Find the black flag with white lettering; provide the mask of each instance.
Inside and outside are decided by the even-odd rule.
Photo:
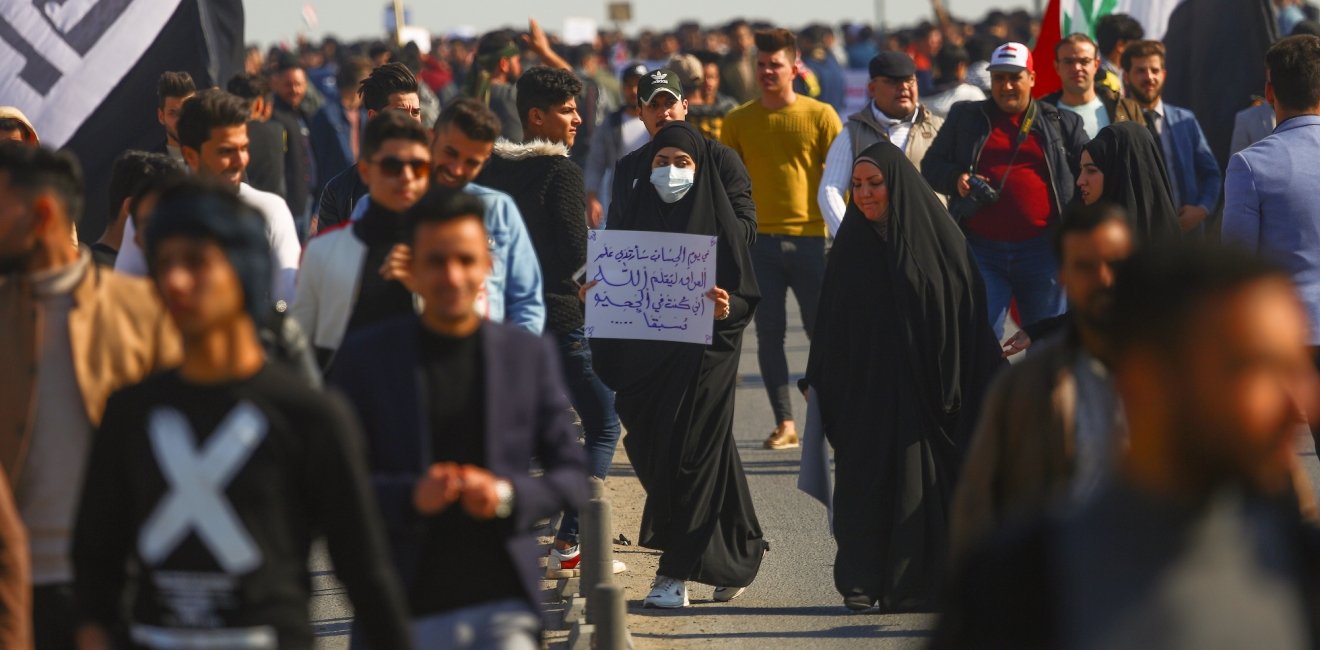
[[[86,210],[78,232],[86,242],[99,237],[109,215],[108,190],[112,162],[127,148],[164,152],[165,133],[156,118],[156,83],[162,71],[179,70],[190,72],[199,88],[222,84],[242,67],[244,16],[240,0],[0,0],[0,105],[17,105],[32,121],[44,146],[70,150],[80,158],[87,181]]]

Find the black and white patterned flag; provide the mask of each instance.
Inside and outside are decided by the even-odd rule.
[[[0,0],[0,105],[16,105],[32,120],[45,146],[70,149],[79,156],[88,179],[87,210],[80,232],[84,238],[97,238],[107,214],[106,197],[111,162],[124,149],[163,150],[164,134],[156,119],[155,82],[163,70],[188,70],[200,87],[221,84],[241,67],[243,24],[242,0]]]

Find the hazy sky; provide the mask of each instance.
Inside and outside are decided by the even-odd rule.
[[[929,3],[922,0],[800,0],[793,2],[738,0],[670,0],[662,2],[633,2],[633,27],[669,28],[683,20],[695,20],[704,25],[715,24],[737,17],[766,19],[789,26],[801,26],[818,20],[836,24],[844,20],[875,21],[881,6],[890,25],[911,25],[931,15]],[[444,34],[462,26],[481,31],[495,27],[526,25],[526,16],[534,16],[550,31],[560,32],[565,17],[576,16],[592,18],[603,24],[606,18],[606,0],[412,0],[404,0],[412,11],[412,23],[429,29],[434,34]],[[307,31],[302,16],[304,5],[312,5],[320,24],[308,34],[316,40],[330,33],[347,40],[383,34],[384,0],[242,0],[247,14],[246,40],[266,44],[281,41],[292,41],[299,31]],[[1035,0],[945,0],[951,11],[961,17],[979,17],[989,9],[1034,8]]]

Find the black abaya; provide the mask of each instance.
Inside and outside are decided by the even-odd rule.
[[[849,205],[828,260],[807,376],[818,403],[825,435],[835,450],[834,533],[838,546],[834,581],[842,596],[865,595],[886,611],[935,611],[947,561],[948,511],[963,449],[974,426],[984,388],[1003,361],[986,315],[984,287],[963,236],[931,190],[899,149],[885,142],[866,149],[857,160],[874,163],[883,173],[890,197],[884,238],[853,203]]]
[[[1084,148],[1104,176],[1104,186],[1101,198],[1123,208],[1127,212],[1129,224],[1136,240],[1142,243],[1154,241],[1172,241],[1181,239],[1181,232],[1172,198],[1171,186],[1158,144],[1148,128],[1129,121],[1113,123],[1101,130]]]
[[[716,285],[730,293],[730,316],[714,323],[714,341],[706,346],[685,343],[607,339],[591,340],[595,371],[616,394],[615,407],[628,433],[623,441],[631,462],[647,494],[639,544],[663,551],[658,575],[724,587],[748,586],[757,574],[766,545],[758,523],[732,433],[735,388],[742,336],[759,298],[747,248],[748,226],[737,219],[698,131],[681,121],[664,126],[651,143],[651,156],[664,146],[678,146],[696,161],[696,180],[686,195],[674,204],[664,204],[647,177],[640,177],[609,224],[608,229],[677,232],[718,236]]]

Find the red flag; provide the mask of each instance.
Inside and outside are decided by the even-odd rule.
[[[1061,81],[1054,66],[1056,46],[1062,37],[1061,31],[1060,0],[1050,0],[1042,21],[1040,32],[1033,53],[1036,77],[1033,94],[1038,98],[1057,91],[1061,89]]]

